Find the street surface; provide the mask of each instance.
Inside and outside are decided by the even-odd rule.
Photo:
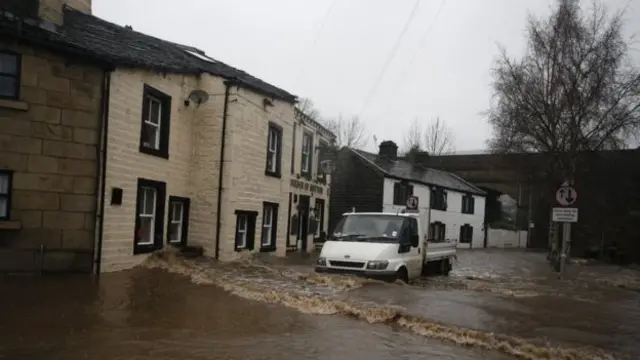
[[[640,358],[640,271],[590,264],[570,265],[568,278],[561,281],[550,271],[543,254],[500,250],[462,251],[450,277],[428,278],[412,285],[390,284],[338,276],[318,276],[309,269],[314,258],[262,259],[222,265],[204,259],[188,260],[166,254],[152,258],[141,268],[103,276],[98,283],[84,277],[11,277],[0,280],[0,289],[4,295],[0,300],[0,359],[14,360],[31,359],[182,359],[320,359],[333,358],[402,359],[636,359]]]

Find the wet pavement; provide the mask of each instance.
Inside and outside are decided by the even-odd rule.
[[[98,284],[86,278],[7,278],[0,282],[0,359],[86,359],[318,359],[322,358],[413,359],[420,357],[442,359],[640,359],[640,291],[640,271],[595,264],[572,265],[566,278],[560,281],[546,263],[544,254],[501,250],[460,251],[452,276],[423,279],[411,285],[389,284],[341,276],[318,276],[311,271],[312,258],[256,259],[234,264],[216,264],[206,259],[186,260],[169,253],[153,257],[142,268],[103,276]]]

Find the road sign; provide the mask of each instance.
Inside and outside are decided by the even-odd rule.
[[[575,203],[577,199],[577,193],[574,188],[565,183],[557,190],[556,195],[556,199],[558,203],[563,206],[569,206]]]
[[[409,210],[417,210],[419,205],[419,200],[417,196],[409,196],[406,203],[406,208]]]
[[[578,209],[576,208],[558,207],[554,207],[552,213],[552,221],[556,222],[565,223],[576,223],[578,220]]]

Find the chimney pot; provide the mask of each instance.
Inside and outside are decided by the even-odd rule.
[[[395,143],[395,142],[388,140],[389,141],[384,141],[380,143],[379,148],[379,156],[392,160],[397,160],[397,153],[398,147]]]

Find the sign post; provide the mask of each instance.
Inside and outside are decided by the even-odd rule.
[[[571,239],[571,224],[578,222],[578,209],[570,206],[576,203],[577,197],[577,193],[573,187],[572,188],[567,180],[561,186],[556,193],[556,200],[561,207],[554,207],[552,214],[552,221],[562,223],[562,243],[560,257],[560,279],[563,276],[566,268],[567,254],[569,250]]]

